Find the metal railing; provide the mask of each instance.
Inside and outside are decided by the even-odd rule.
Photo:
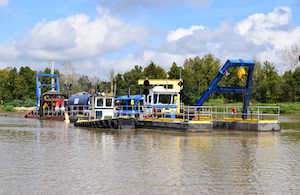
[[[66,111],[67,112],[69,116],[79,115],[81,115],[79,114],[86,115],[86,112],[84,112],[89,110],[89,106],[87,105],[73,105],[71,106],[64,106],[64,109],[60,109],[56,111],[55,112],[55,108],[51,110],[50,110],[47,108],[42,108],[42,115],[49,116],[60,116],[64,115],[64,111]],[[33,110],[28,114],[35,115],[40,115],[40,111],[38,110]]]
[[[203,120],[210,121],[212,120],[212,107],[210,106],[197,106],[199,107],[191,106],[181,106],[180,108],[176,109],[169,109],[168,106],[163,106],[158,109],[158,108],[146,106],[122,106],[117,108],[114,112],[114,116],[115,118],[120,117],[131,117],[143,119],[161,120],[162,121],[168,119],[172,121],[184,122],[188,122],[193,120],[195,121],[199,121]]]
[[[142,106],[144,105],[133,106],[120,106],[115,107],[114,112],[114,118],[123,117],[131,117],[143,119],[148,118],[152,118],[152,120],[163,120],[168,118],[173,121],[177,119],[182,119],[176,121],[183,121],[183,122],[207,120],[213,121],[214,120],[239,121],[244,121],[243,118],[244,115],[242,106],[181,106],[176,109],[168,109],[168,106],[162,107],[160,109],[156,109],[152,106]],[[280,106],[249,106],[246,115],[247,121],[256,122],[258,123],[263,120],[276,120],[280,121]],[[65,111],[71,116],[82,114],[85,115],[89,112],[88,105],[81,106],[77,106],[74,105],[70,106],[65,106]],[[42,110],[42,115],[62,116],[65,112],[62,110],[58,111],[52,110],[48,110],[44,108]],[[39,115],[39,111],[31,111],[30,114],[33,115]],[[235,114],[232,113],[234,107],[236,110]]]
[[[68,112],[69,116],[84,115],[87,113],[85,111],[89,110],[89,105],[72,105],[70,106],[66,106],[66,111]]]
[[[243,107],[241,106],[213,106],[212,109],[213,120],[235,120],[240,121],[238,120],[243,120],[243,117],[248,119],[246,120],[254,122],[256,121],[258,122],[261,120],[276,120],[280,121],[280,107],[278,106],[250,106],[249,105],[246,116],[243,112]],[[233,108],[237,109],[235,114],[233,113],[234,109]]]
[[[114,118],[123,117],[129,117],[140,118],[143,114],[146,109],[146,107],[145,106],[137,105],[138,106],[131,105],[125,106],[127,105],[121,106],[117,105],[114,110]]]

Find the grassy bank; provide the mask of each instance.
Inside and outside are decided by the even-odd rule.
[[[31,99],[22,100],[18,100],[16,99],[11,102],[7,102],[2,105],[0,105],[0,112],[24,112],[25,110],[27,111],[26,107],[27,108],[30,107],[34,107],[36,103],[35,104],[35,100]]]
[[[258,102],[254,103],[250,101],[250,106],[279,106],[280,108],[280,113],[283,114],[300,114],[300,102],[286,102],[269,104],[265,103],[260,103]],[[204,106],[225,106],[223,105],[232,106],[243,106],[243,104],[242,102],[230,103],[226,103],[225,99],[212,99],[207,102],[204,103]]]

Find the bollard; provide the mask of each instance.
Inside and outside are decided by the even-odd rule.
[[[70,122],[69,117],[67,112],[66,111],[64,112],[65,118],[64,122],[67,124],[71,123]]]

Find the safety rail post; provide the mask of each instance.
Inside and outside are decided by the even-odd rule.
[[[163,118],[164,116],[162,112],[162,111],[164,108],[163,106],[162,109],[160,111],[161,118],[161,122],[163,122]]]
[[[185,121],[185,109],[183,109],[183,124]],[[185,108],[183,105],[182,108]]]
[[[243,113],[240,112],[240,107],[237,107],[237,116],[241,115],[241,117],[243,117]],[[237,117],[239,123],[240,120],[240,117]]]
[[[259,106],[257,106],[257,123],[259,123],[259,116],[260,118],[259,110]]]
[[[280,122],[280,113],[279,115],[280,111],[280,107],[278,105],[278,122]]]
[[[154,121],[153,116],[154,118],[154,107],[152,107],[152,115],[151,113],[152,119],[152,123]]]
[[[187,123],[189,123],[189,106],[187,106],[188,112],[187,111],[188,116],[187,119]]]
[[[175,117],[176,119],[176,113],[177,107],[174,113],[174,117],[172,116],[173,114],[173,109],[171,112],[171,122],[173,122],[173,118]]]

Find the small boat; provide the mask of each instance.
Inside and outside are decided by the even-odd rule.
[[[97,92],[92,94],[84,93],[80,95],[74,95],[69,98],[68,103],[68,112],[70,116],[70,121],[75,123],[78,119],[82,120],[97,119],[110,119],[114,117],[114,112],[116,108],[114,107],[115,99],[114,95],[110,93]]]

